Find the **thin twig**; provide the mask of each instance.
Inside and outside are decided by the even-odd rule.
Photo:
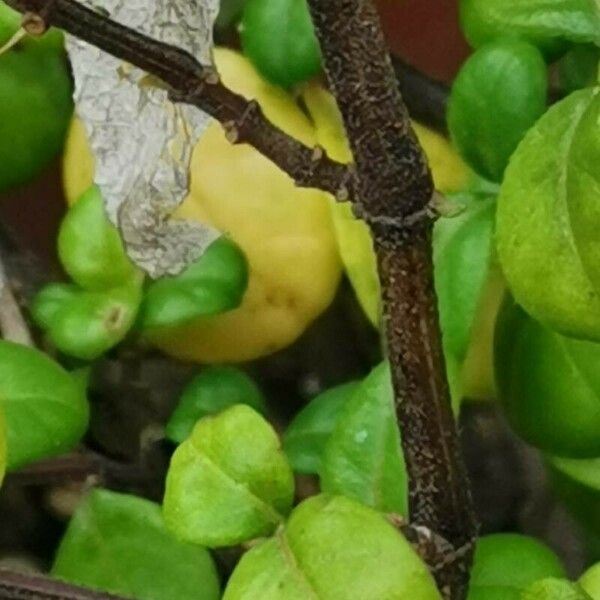
[[[0,569],[0,600],[128,600],[124,597],[96,591],[56,580],[46,576],[17,573],[6,569]]]
[[[33,346],[33,341],[27,324],[21,312],[21,310],[12,290],[10,281],[4,265],[2,254],[0,252],[0,332],[3,338],[6,340],[29,346]]]
[[[267,120],[256,101],[249,101],[225,87],[213,67],[202,65],[186,51],[155,40],[113,21],[109,18],[86,7],[74,0],[6,0],[7,4],[22,13],[38,14],[48,26],[55,26],[107,52],[152,74],[170,88],[170,97],[174,101],[193,105],[216,119],[224,126],[229,140],[233,143],[248,143],[276,164],[292,178],[299,187],[312,187],[326,190],[341,200],[347,200],[353,191],[353,167],[332,161],[321,148],[310,148],[286,134]]]
[[[14,484],[28,486],[61,485],[83,481],[93,477],[98,480],[98,484],[120,488],[133,486],[146,483],[152,479],[152,474],[141,465],[117,462],[99,454],[89,451],[82,451],[44,460],[10,473],[6,478],[7,482]]]
[[[375,8],[371,0],[307,0],[321,47],[327,77],[341,111],[354,159],[359,193],[354,209],[367,223],[371,229],[380,275],[387,345],[391,367],[396,408],[409,480],[410,524],[439,546],[438,557],[428,552],[429,565],[445,598],[463,600],[466,595],[471,561],[477,527],[447,384],[434,286],[431,235],[436,215],[432,177],[426,158],[411,127],[408,112],[401,96]]]

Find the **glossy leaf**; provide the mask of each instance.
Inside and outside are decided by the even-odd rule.
[[[448,124],[452,139],[464,159],[482,176],[495,181],[501,181],[510,157],[527,131],[544,112],[546,107],[547,85],[546,65],[541,54],[534,46],[513,38],[504,38],[483,45],[464,63],[454,82],[448,106]],[[502,89],[503,93],[499,95],[497,89]]]
[[[344,600],[351,598],[363,600],[401,599],[420,600],[442,600],[426,567],[409,544],[387,520],[375,511],[344,497],[316,496],[305,501],[295,509],[284,529],[246,553],[236,568],[226,588],[223,600]]]
[[[242,371],[233,367],[207,367],[187,385],[183,392],[178,404],[166,427],[166,434],[168,438],[177,443],[183,442],[191,433],[198,420],[204,417],[218,412],[237,404],[245,404],[264,414],[266,410],[265,400],[261,392],[252,379]]]
[[[246,405],[237,405],[215,416],[203,418],[195,427],[192,434],[175,452],[167,476],[164,510],[167,526],[179,539],[212,547],[235,545],[251,539],[272,533],[291,508],[294,492],[293,473],[280,447],[276,433],[260,415]]]
[[[600,21],[599,10],[594,0],[460,0],[460,12],[462,29],[470,43],[475,47],[501,36],[508,35],[523,38],[551,53],[556,52],[563,41],[582,43],[600,43]]]
[[[591,100],[582,114],[572,140],[567,165],[566,198],[568,209],[568,216],[578,257],[596,292],[600,292],[600,243],[598,232],[600,225],[600,88],[598,87],[591,91],[592,96]]]
[[[241,38],[244,52],[252,61],[263,76],[273,83],[286,87],[303,82],[317,74],[321,67],[321,55],[306,0],[246,0],[244,7],[241,25]]]
[[[220,593],[216,567],[208,551],[200,546],[177,541],[165,528],[159,504],[137,497],[95,488],[82,500],[70,522],[58,549],[52,570],[53,576],[76,584],[141,600],[218,600]]]
[[[62,284],[52,284],[43,289],[36,298],[32,307],[32,314],[37,323],[46,330],[53,344],[64,353],[84,360],[94,360],[121,341],[133,326],[141,300],[141,291],[139,283],[135,282],[128,285],[105,291],[85,291],[75,286]]]
[[[292,466],[296,472],[308,474],[319,474],[326,445],[348,401],[360,387],[360,382],[351,382],[337,386],[318,395],[303,409],[297,414],[288,427],[283,437],[283,448]]]
[[[580,586],[588,593],[593,600],[600,600],[600,563],[597,563],[588,569],[582,576],[579,581]]]
[[[437,221],[433,240],[436,289],[443,337],[443,343],[452,395],[455,405],[459,403],[463,393],[461,369],[472,341],[479,309],[483,300],[484,290],[489,279],[493,241],[492,237],[496,204],[493,197],[471,193],[453,194],[450,200],[465,207],[463,212],[453,218],[442,218]]]
[[[566,335],[600,340],[600,299],[596,285],[595,271],[589,271],[596,255],[585,256],[588,246],[598,242],[585,237],[590,235],[591,225],[579,223],[582,232],[574,228],[573,215],[580,221],[595,214],[594,206],[583,207],[576,195],[582,191],[584,200],[592,202],[597,188],[582,190],[584,183],[592,184],[600,171],[600,161],[595,161],[595,143],[591,138],[600,135],[600,123],[591,118],[600,105],[599,91],[590,89],[576,92],[550,109],[529,132],[511,159],[500,191],[496,221],[496,234],[498,255],[510,289],[517,302],[536,319]],[[586,160],[582,155],[586,148],[590,155]],[[599,214],[594,222],[600,228]],[[593,169],[588,173],[583,169]]]
[[[592,600],[590,596],[578,585],[565,579],[551,578],[546,578],[531,585],[523,591],[520,600]]]
[[[248,267],[246,259],[239,247],[226,237],[221,237],[212,243],[201,257],[178,276],[166,277],[150,283],[146,291],[140,314],[139,325],[144,329],[181,325],[198,317],[214,315],[236,308],[241,303],[248,281]]]
[[[542,578],[557,577],[565,577],[564,569],[556,555],[543,544],[533,538],[517,534],[494,534],[480,538],[477,544],[471,576],[470,588],[467,600],[521,600],[521,594],[528,586]]]
[[[61,225],[58,238],[58,253],[63,266],[73,281],[86,290],[104,291],[108,288],[120,286],[139,276],[137,271],[125,253],[119,234],[106,215],[101,193],[97,186],[92,186],[76,203],[71,206]]]
[[[60,154],[73,110],[71,78],[64,54],[63,34],[55,29],[51,29],[40,38],[29,37],[20,41],[16,49],[2,54],[0,66],[0,138],[3,142],[0,146],[0,193],[31,182],[48,168],[49,163]],[[0,6],[0,47],[6,43],[21,26],[21,15],[2,2]]]
[[[84,434],[88,424],[89,408],[82,388],[70,374],[44,354],[34,349],[0,340],[0,402],[4,409],[7,424],[8,468],[14,469],[37,460],[60,454],[73,449]]]
[[[340,417],[326,445],[321,471],[321,489],[326,493],[347,496],[382,511],[407,515],[407,479],[393,403],[391,377],[388,364],[384,363],[372,371],[347,402],[344,412]]]
[[[545,327],[531,318],[507,297],[498,317],[495,344],[495,370],[499,399],[512,426],[527,442],[552,454],[571,457],[590,458],[600,455],[600,372],[597,367],[600,356],[600,344],[577,340],[563,336]]]

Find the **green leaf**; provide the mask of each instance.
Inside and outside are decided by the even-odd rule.
[[[348,401],[360,386],[359,382],[350,382],[330,389],[318,395],[302,410],[297,414],[288,427],[283,437],[283,448],[294,470],[300,473],[319,474],[326,444]]]
[[[476,548],[469,592],[467,600],[521,600],[521,592],[534,582],[544,578],[565,576],[564,569],[556,555],[542,543],[530,537],[517,534],[495,534],[481,537]]]
[[[576,196],[581,192],[585,201],[592,201],[597,188],[582,190],[584,183],[594,181],[600,169],[600,157],[589,137],[600,136],[600,124],[589,116],[597,112],[600,101],[597,90],[584,90],[575,93],[551,108],[528,133],[511,159],[499,196],[496,220],[496,234],[498,255],[510,289],[517,302],[536,319],[566,335],[588,339],[600,340],[600,299],[594,283],[596,279],[594,271],[589,270],[595,258],[585,256],[591,242],[583,231],[592,229],[582,221],[596,213],[593,207],[584,207]],[[586,161],[581,154],[586,146],[590,156]],[[600,228],[599,214],[594,222]],[[578,134],[585,137],[580,141],[576,140]],[[593,170],[589,173],[583,171],[588,167]],[[574,228],[574,216],[579,229]]]
[[[45,355],[35,349],[0,340],[0,402],[3,406],[7,422],[8,468],[14,469],[43,458],[60,454],[75,448],[88,427],[89,407],[81,386],[69,373]]]
[[[266,407],[264,397],[252,379],[242,371],[233,367],[207,367],[186,386],[177,406],[166,427],[166,434],[168,438],[177,443],[183,442],[191,433],[198,420],[208,415],[219,412],[236,404],[246,404],[262,414],[266,413]]]
[[[475,47],[501,36],[513,36],[522,38],[546,51],[554,54],[563,41],[600,44],[600,21],[599,10],[595,0],[460,0],[460,13],[462,29],[471,45]]]
[[[547,578],[534,583],[521,593],[521,600],[592,600],[590,596],[578,585],[565,579],[551,578]]]
[[[447,363],[453,362],[457,366],[454,380],[450,381],[454,399],[456,403],[460,400],[460,368],[466,357],[470,344],[476,318],[486,284],[490,276],[490,267],[493,244],[492,237],[496,204],[494,198],[468,193],[452,195],[452,200],[464,206],[464,211],[456,217],[438,219],[434,229],[433,245],[434,251],[435,281],[443,339],[444,351]]]
[[[94,360],[124,339],[134,323],[141,300],[141,290],[139,282],[135,281],[127,285],[105,291],[84,291],[76,286],[63,284],[52,284],[42,289],[35,299],[32,308],[32,314],[36,322],[45,329],[54,345],[64,353],[84,360]]]
[[[591,100],[579,120],[572,140],[566,174],[566,200],[568,208],[568,216],[578,257],[596,292],[600,291],[600,243],[598,232],[600,225],[600,88],[594,88]]]
[[[344,495],[384,512],[407,515],[407,477],[394,410],[390,371],[388,363],[383,363],[372,371],[347,402],[344,412],[340,417],[326,445],[321,470],[321,488],[325,493]]]
[[[559,84],[562,91],[569,93],[586,87],[590,87],[596,84],[599,72],[600,50],[597,46],[591,45],[580,45],[575,47],[564,55],[558,63],[558,68]]]
[[[442,600],[426,567],[403,536],[380,514],[369,508],[343,497],[316,496],[305,501],[294,510],[285,528],[274,537],[260,544],[245,554],[236,568],[226,588],[223,600],[341,600],[352,598],[363,600],[401,600]]]
[[[245,0],[240,30],[243,50],[263,76],[272,83],[284,87],[288,87],[304,82],[319,73],[321,66],[321,54],[306,0]]]
[[[495,371],[499,399],[512,426],[528,443],[552,454],[571,457],[590,458],[600,456],[600,371],[597,367],[600,357],[600,344],[565,337],[543,326],[530,317],[508,297],[502,306],[497,320],[495,342]]]
[[[208,551],[202,547],[178,541],[166,530],[159,505],[138,497],[97,489],[91,491],[80,503],[59,546],[52,570],[54,576],[72,583],[141,600],[218,600],[220,593],[216,568]]]
[[[167,476],[164,510],[167,526],[182,540],[214,547],[233,545],[271,533],[282,523],[292,504],[294,492],[293,474],[280,446],[276,433],[260,415],[246,405],[237,405],[215,416],[206,417],[197,424],[191,436],[179,446],[174,455]]]
[[[234,309],[241,303],[248,281],[248,267],[246,259],[240,248],[230,240],[222,236],[211,244],[204,254],[177,277],[166,277],[149,284],[142,306],[139,321],[140,328],[146,329],[180,325],[201,316],[210,316]]]
[[[547,68],[541,53],[531,44],[512,38],[504,38],[486,44],[480,48],[464,63],[453,84],[448,107],[448,124],[453,142],[466,161],[482,176],[495,181],[501,181],[510,157],[525,134],[543,114],[546,107],[547,85]],[[503,93],[499,95],[497,89],[502,89]]]
[[[119,233],[107,218],[100,190],[97,186],[92,186],[75,204],[71,206],[61,225],[58,238],[58,251],[60,259],[69,276],[82,288],[92,291],[104,291],[108,288],[120,286],[140,277],[140,273],[133,265],[125,253]]]
[[[597,563],[588,569],[582,576],[579,581],[580,586],[588,593],[593,600],[600,600],[600,563]]]
[[[597,547],[597,539],[600,532],[600,459],[571,459],[560,457],[546,456],[553,489],[556,494],[583,528],[585,532],[586,543],[589,547],[593,556],[598,555],[593,548]],[[598,570],[596,593],[600,599],[600,570]],[[588,588],[588,593],[595,597],[593,591]]]

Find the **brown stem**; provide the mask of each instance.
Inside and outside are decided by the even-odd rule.
[[[43,18],[47,25],[53,25],[101,49],[150,73],[170,87],[172,100],[193,105],[222,122],[232,143],[248,143],[276,164],[292,178],[298,186],[319,188],[329,192],[344,201],[353,193],[353,169],[329,159],[321,149],[309,148],[277,128],[266,119],[256,102],[249,101],[225,87],[221,82],[213,67],[202,65],[184,50],[156,41],[80,4],[75,0],[6,0],[7,4],[20,12],[37,14]]]
[[[49,578],[45,576],[16,573],[5,569],[0,569],[0,600],[127,600],[123,597],[95,591]]]
[[[460,600],[465,597],[474,541],[477,528],[447,386],[433,277],[431,235],[435,210],[432,203],[434,192],[432,179],[426,158],[411,128],[407,110],[401,97],[372,0],[308,0],[324,60],[325,70],[341,111],[355,162],[358,196],[353,203],[354,211],[370,225],[377,254],[383,299],[384,318],[398,419],[409,477],[410,521],[412,526],[425,528],[447,543],[441,554],[430,566],[445,597]]]
[[[148,483],[152,478],[152,474],[141,465],[120,463],[101,455],[88,451],[83,451],[44,460],[12,472],[7,477],[7,482],[25,486],[60,485],[83,481],[91,477],[97,478],[100,484],[118,488],[129,487]]]

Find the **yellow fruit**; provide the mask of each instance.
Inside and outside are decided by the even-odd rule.
[[[196,146],[192,159],[190,193],[177,215],[210,223],[231,237],[245,251],[250,267],[249,284],[242,305],[237,309],[215,317],[200,319],[185,326],[152,333],[151,342],[178,358],[207,363],[250,360],[273,352],[292,343],[331,302],[339,282],[341,267],[331,221],[327,195],[323,192],[296,188],[291,179],[255,150],[247,145],[233,146],[227,141],[219,124],[213,123]],[[262,80],[248,61],[233,51],[217,49],[215,59],[224,84],[244,96],[257,99],[268,118],[287,133],[312,146],[317,142],[313,126],[290,96]],[[65,161],[65,188],[71,203],[91,183],[92,165],[82,126],[74,122],[67,142]]]
[[[331,200],[331,207],[336,235],[343,263],[361,305],[372,322],[377,326],[380,316],[380,295],[375,258],[370,235],[366,225],[354,217],[349,205],[336,203]],[[342,162],[350,162],[352,158],[343,127],[342,121],[334,98],[326,90],[313,83],[304,91],[304,100],[316,129],[318,143],[323,146],[331,157]],[[469,175],[469,170],[445,138],[421,125],[413,123],[415,131],[426,152],[432,171],[436,188],[444,192],[457,190],[465,184]]]

